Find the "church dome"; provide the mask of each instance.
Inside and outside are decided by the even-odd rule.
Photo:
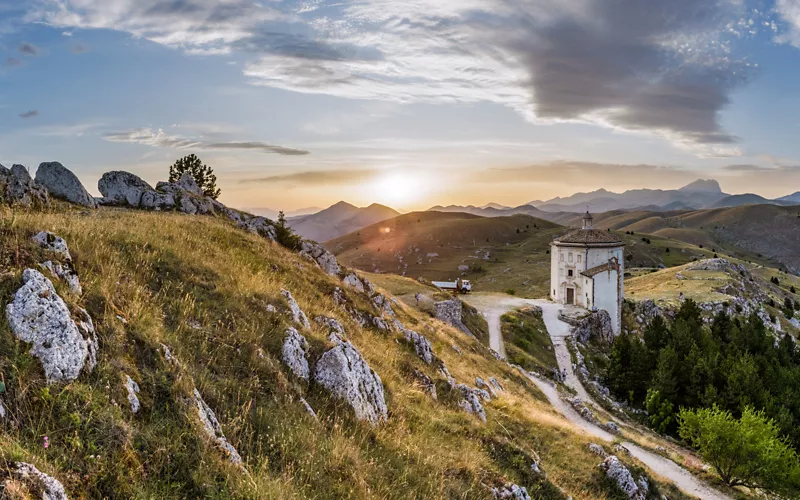
[[[552,243],[556,245],[573,246],[602,247],[618,247],[624,245],[623,241],[611,232],[598,230],[592,228],[593,216],[587,211],[583,219],[583,228],[571,231],[560,237],[557,237]]]

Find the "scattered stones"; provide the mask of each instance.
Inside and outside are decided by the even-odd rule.
[[[310,373],[307,357],[308,344],[305,338],[294,328],[289,328],[285,331],[286,335],[282,349],[282,360],[296,377],[309,381]]]
[[[489,377],[489,383],[498,391],[503,392],[504,388],[495,377]]]
[[[103,174],[101,178],[98,182],[98,188],[103,197],[100,204],[107,205],[127,205],[135,207],[141,206],[142,198],[145,193],[155,193],[155,189],[146,182],[134,174],[122,171],[112,171]]]
[[[659,307],[651,298],[640,302],[637,302],[634,308],[634,315],[638,324],[643,326],[649,324],[655,317],[660,315],[661,311]]]
[[[586,420],[593,423],[596,423],[596,420],[592,412],[584,403],[579,397],[574,397],[567,400],[574,409]]]
[[[32,464],[21,462],[17,462],[14,469],[9,471],[11,478],[22,483],[33,492],[36,492],[39,498],[43,500],[68,500],[64,487],[58,480],[40,471]],[[6,483],[3,483],[3,490],[6,490]],[[7,498],[5,494],[2,498]]]
[[[417,355],[427,364],[431,364],[433,360],[434,356],[432,351],[432,347],[428,339],[422,335],[407,328],[403,330],[404,336],[413,346]]]
[[[300,398],[300,402],[303,406],[309,415],[311,416],[316,420],[318,420],[318,416],[310,405],[304,398]]]
[[[55,276],[65,282],[68,286],[71,292],[77,295],[82,295],[82,287],[77,273],[71,263],[62,264],[57,262],[46,261],[38,265],[42,268],[48,271],[51,275]]]
[[[358,350],[348,342],[343,342],[324,353],[317,363],[314,378],[317,383],[335,396],[346,401],[353,409],[356,417],[360,420],[365,420],[374,425],[388,417],[388,410],[385,401],[383,384],[378,374],[371,370],[366,361]]]
[[[301,244],[301,248],[300,255],[309,257],[313,260],[328,274],[332,276],[339,276],[341,269],[334,255],[327,250],[324,246],[316,242],[308,240],[304,240]]]
[[[32,240],[40,245],[44,249],[54,253],[66,260],[72,260],[66,241],[53,233],[45,231],[41,231],[34,236]]]
[[[51,196],[79,205],[90,208],[97,208],[97,202],[88,192],[77,177],[68,169],[58,162],[48,162],[40,164],[36,173],[35,182],[45,188],[49,192]]]
[[[36,207],[34,208],[49,206],[49,194],[47,190],[35,182],[31,178],[26,168],[22,165],[14,164],[10,170],[0,164],[0,202],[9,205],[19,205],[27,208]]]
[[[140,402],[137,396],[137,394],[141,391],[138,385],[130,376],[126,375],[125,385],[127,392],[127,396],[131,409],[132,413],[136,414],[140,408]]]
[[[642,492],[628,469],[617,457],[612,455],[606,458],[598,467],[605,472],[606,476],[614,482],[617,486],[629,499],[636,500],[644,500],[646,497],[646,492]]]
[[[475,383],[477,388],[483,389],[489,393],[493,398],[497,398],[497,394],[492,386],[487,383],[480,377],[476,377]]]
[[[473,335],[462,321],[462,302],[458,299],[452,299],[434,303],[436,318],[455,327],[468,334]]]
[[[392,309],[391,302],[382,294],[377,294],[372,297],[372,302],[378,310],[382,317],[394,318],[395,316],[394,310]]]
[[[481,402],[481,399],[488,401],[492,398],[487,391],[470,387],[464,384],[458,384],[455,388],[461,392],[462,400],[457,404],[467,413],[476,415],[482,422],[486,423],[486,416],[484,408]]]
[[[209,438],[215,441],[216,445],[225,452],[229,460],[232,464],[240,466],[244,469],[243,460],[233,445],[228,442],[214,412],[206,403],[201,396],[198,390],[194,387],[193,396],[198,415]]]
[[[530,500],[530,497],[525,487],[521,487],[515,484],[506,484],[504,486],[492,489],[493,498],[500,500]]]
[[[437,400],[437,392],[435,384],[432,379],[420,371],[415,369],[414,371],[414,375],[416,379],[420,384],[424,390],[432,399]]]
[[[609,421],[603,425],[604,429],[613,434],[617,435],[621,433],[621,431],[619,427],[616,423],[612,421]]]
[[[88,361],[90,371],[96,362],[97,350],[97,340],[91,319],[85,311],[81,311],[82,316],[76,324],[63,300],[58,296],[51,282],[37,270],[27,268],[23,273],[23,285],[16,293],[12,302],[7,305],[6,315],[12,332],[20,340],[34,344],[30,352],[41,361],[48,382],[69,381],[76,379]]]
[[[593,453],[603,458],[605,458],[608,456],[603,447],[597,444],[593,443],[592,442],[589,446],[589,450]]]
[[[328,329],[330,332],[334,333],[343,338],[346,336],[345,329],[337,319],[325,316],[318,316],[313,319],[317,323]]]
[[[308,319],[306,315],[302,310],[289,291],[285,289],[281,289],[281,293],[286,300],[289,306],[293,321],[298,324],[300,324],[303,328],[308,329],[310,328],[310,324]]]

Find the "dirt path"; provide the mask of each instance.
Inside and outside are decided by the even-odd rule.
[[[527,305],[537,305],[543,308],[543,318],[554,345],[559,368],[567,372],[566,384],[576,390],[577,394],[586,402],[594,402],[574,373],[566,341],[570,333],[570,326],[558,319],[558,313],[562,306],[543,300],[524,299],[498,294],[474,294],[464,299],[484,314],[489,325],[490,333],[490,347],[504,355],[500,321],[500,317],[509,310]],[[729,497],[708,486],[674,462],[628,441],[621,442],[630,451],[631,455],[647,466],[657,475],[673,483],[685,493],[702,499],[723,500]],[[547,397],[552,405],[572,423],[588,435],[609,442],[613,441],[616,437],[600,427],[589,422],[579,415],[568,403],[561,399],[556,388],[552,383],[529,375],[529,377]]]

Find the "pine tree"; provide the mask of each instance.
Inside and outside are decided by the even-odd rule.
[[[204,195],[217,200],[222,191],[216,187],[216,177],[211,168],[206,165],[193,153],[178,160],[170,167],[169,174],[169,182],[176,182],[185,173],[189,173],[203,192]]]

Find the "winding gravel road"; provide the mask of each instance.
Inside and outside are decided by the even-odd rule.
[[[582,400],[596,404],[575,375],[566,342],[570,334],[570,326],[558,319],[558,314],[563,306],[545,300],[523,299],[500,294],[481,293],[467,296],[465,300],[480,311],[486,318],[490,332],[490,347],[505,357],[501,330],[500,317],[507,311],[528,305],[536,305],[542,307],[544,321],[553,343],[559,368],[566,371],[566,385],[574,389]],[[632,455],[659,476],[673,483],[684,493],[706,500],[726,500],[730,498],[707,485],[674,462],[628,441],[621,442]],[[609,442],[613,441],[616,437],[600,427],[589,422],[582,417],[565,401],[560,396],[555,386],[548,381],[529,375],[529,377],[546,396],[552,405],[572,423],[586,433],[596,438]]]

